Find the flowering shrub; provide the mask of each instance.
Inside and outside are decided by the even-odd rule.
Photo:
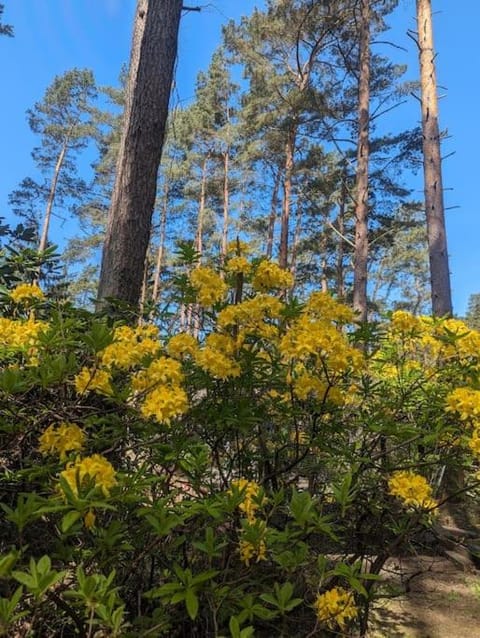
[[[462,469],[464,483],[457,490],[468,497],[475,494],[480,450],[480,404],[477,381],[480,368],[480,336],[458,321],[415,317],[400,311],[368,333],[356,330],[353,312],[325,293],[315,293],[303,301],[288,300],[284,290],[292,285],[291,275],[270,262],[247,261],[238,252],[226,261],[223,278],[211,268],[197,268],[181,283],[177,298],[193,311],[182,313],[182,325],[167,331],[151,325],[123,325],[65,306],[55,306],[41,294],[12,293],[20,302],[1,320],[0,423],[1,450],[0,635],[48,636],[250,636],[356,635],[365,630],[381,567],[390,556],[415,549],[453,487],[440,479]]]

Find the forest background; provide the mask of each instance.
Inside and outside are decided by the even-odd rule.
[[[0,108],[0,127],[3,150],[2,157],[2,178],[0,182],[0,214],[13,223],[8,197],[25,176],[39,177],[30,154],[38,141],[29,128],[25,112],[41,99],[54,77],[74,67],[93,69],[98,86],[118,86],[119,70],[128,61],[134,0],[109,0],[81,2],[70,0],[51,0],[42,3],[31,0],[7,3],[4,21],[15,25],[15,38],[0,38],[4,95]],[[440,127],[450,135],[443,143],[443,156],[453,153],[443,165],[454,312],[459,315],[465,314],[469,295],[479,291],[480,263],[477,257],[477,239],[480,229],[476,183],[476,151],[480,143],[480,125],[475,114],[477,86],[472,78],[471,61],[475,59],[475,30],[480,14],[478,3],[467,2],[460,8],[442,0],[435,4],[435,41],[440,94],[447,97],[440,102]],[[221,26],[251,12],[255,6],[261,9],[264,3],[252,0],[221,0],[204,5],[201,11],[184,15],[181,25],[178,68],[171,106],[185,107],[193,100],[197,73],[207,70],[211,55],[220,42]],[[417,81],[418,67],[416,45],[407,35],[407,29],[416,29],[411,3],[402,2],[386,20],[391,29],[377,39],[396,45],[376,44],[373,49],[395,63],[408,65],[403,81]],[[416,125],[420,118],[419,102],[407,93],[402,104],[385,115],[379,125],[381,132],[398,132]],[[58,210],[51,227],[50,240],[63,248],[67,239],[79,232],[75,217]],[[79,174],[87,181],[92,178],[91,163],[95,160],[96,150],[91,143],[78,159]],[[409,173],[406,178],[415,198],[422,199],[422,171],[415,174]]]

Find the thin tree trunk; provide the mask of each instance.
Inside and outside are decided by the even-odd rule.
[[[354,273],[353,296],[353,305],[359,316],[359,320],[365,322],[368,317],[367,303],[368,255],[369,251],[368,236],[369,150],[369,142],[370,62],[370,0],[360,0],[359,53],[358,115],[358,137],[357,156],[355,226]]]
[[[38,249],[40,253],[46,250],[48,242],[48,235],[54,201],[55,199],[58,181],[60,173],[65,157],[68,145],[68,140],[66,139],[61,148],[55,167],[46,208],[42,231]]]
[[[299,245],[302,227],[301,202],[297,201],[295,218],[296,217],[295,223],[295,227],[292,245],[290,264],[290,270],[295,277],[297,265],[298,247]]]
[[[204,218],[206,199],[206,189],[207,169],[209,156],[207,155],[204,159],[202,166],[202,172],[200,192],[199,205],[197,217],[197,225],[195,241],[195,248],[199,256],[199,264],[203,251],[203,234]]]
[[[345,243],[343,238],[345,231],[345,217],[347,194],[346,175],[344,171],[342,178],[342,182],[337,220],[338,240],[338,246],[336,264],[336,292],[339,299],[342,300],[345,298],[345,288],[344,265]]]
[[[278,196],[280,185],[280,171],[278,171],[275,176],[274,184],[272,193],[270,211],[268,226],[267,236],[266,255],[267,259],[271,259],[273,252],[274,235],[275,229],[275,223],[277,218],[278,204]]]
[[[289,228],[289,222],[291,205],[292,189],[292,179],[294,163],[294,156],[296,136],[296,127],[292,125],[287,134],[287,138],[285,146],[285,164],[284,187],[284,191],[281,220],[280,244],[279,257],[279,265],[283,268],[288,268],[288,250]]]
[[[224,154],[224,169],[223,192],[223,226],[222,231],[221,254],[221,262],[224,263],[227,255],[228,239],[229,211],[229,166],[230,152],[228,147]]]
[[[152,301],[154,304],[158,303],[160,295],[160,284],[163,265],[165,247],[166,233],[166,226],[169,190],[169,185],[167,180],[164,189],[163,200],[161,212],[160,223],[159,244],[153,280],[152,297]]]
[[[439,125],[438,118],[438,105],[432,20],[431,0],[416,0],[417,12],[418,40],[420,64],[424,173],[425,204],[430,265],[432,308],[433,313],[438,316],[452,315],[451,291],[444,209]]]
[[[113,193],[103,252],[98,295],[99,304],[107,297],[117,298],[137,306],[141,290],[144,264],[149,242],[152,215],[155,203],[158,167],[160,162],[165,132],[174,66],[177,50],[178,32],[183,0],[137,0],[127,91],[124,125],[120,147]]]

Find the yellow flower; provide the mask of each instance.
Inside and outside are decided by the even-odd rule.
[[[159,423],[169,423],[173,418],[181,415],[187,411],[188,407],[188,399],[184,390],[178,386],[164,384],[157,387],[146,395],[144,400],[140,408],[142,415],[146,417],[154,417]]]
[[[95,526],[96,516],[94,512],[94,510],[90,509],[89,510],[85,515],[83,521],[84,519],[84,524],[87,529],[91,529]]]
[[[228,287],[218,274],[213,269],[206,267],[198,267],[191,272],[190,277],[190,282],[195,290],[198,301],[202,306],[207,307],[222,301],[228,289]]]
[[[446,412],[454,412],[458,414],[461,420],[466,420],[470,418],[477,418],[480,414],[480,391],[462,387],[454,390],[446,397]]]
[[[66,469],[59,474],[69,485],[74,494],[78,495],[79,488],[81,489],[84,485],[90,481],[94,481],[96,487],[99,487],[106,496],[108,496],[111,488],[117,484],[115,470],[109,461],[99,454],[96,454],[82,459],[78,459],[73,463],[67,464]]]
[[[432,488],[424,477],[411,471],[397,471],[392,475],[388,481],[389,491],[390,494],[401,499],[406,506],[419,507],[429,509],[435,507],[438,503],[432,498]]]
[[[248,567],[253,559],[257,562],[262,560],[266,560],[266,544],[264,540],[259,540],[257,544],[250,541],[241,539],[239,542],[239,552],[241,561]]]
[[[478,430],[474,431],[472,437],[468,442],[468,444],[473,453],[477,455],[480,455],[480,436]]]
[[[44,295],[42,291],[37,285],[24,283],[18,285],[10,292],[10,296],[12,300],[16,303],[22,303],[27,302],[33,299],[38,299],[40,300],[44,298]]]
[[[266,502],[260,486],[256,482],[241,478],[233,481],[232,480],[230,493],[238,492],[243,495],[243,500],[238,507],[240,511],[244,513],[247,519],[250,523],[254,523],[256,518],[256,511]]]
[[[91,369],[84,366],[75,377],[74,381],[76,392],[79,394],[83,394],[86,392],[95,392],[106,395],[112,395],[113,391],[111,385],[111,376],[107,371],[100,369]]]
[[[252,266],[246,258],[242,256],[234,256],[228,260],[225,268],[228,273],[234,273],[232,274],[242,273],[248,275],[251,270]]]
[[[170,356],[176,359],[181,359],[186,355],[194,356],[198,349],[198,342],[192,335],[185,333],[180,333],[173,336],[169,339],[167,346],[167,351]]]
[[[121,369],[127,369],[141,363],[145,357],[154,356],[159,352],[161,346],[158,336],[158,328],[148,325],[135,328],[128,326],[121,326],[115,329],[113,342],[104,349],[101,354],[102,365],[107,367],[114,366]]]
[[[182,372],[181,363],[177,360],[165,357],[161,357],[151,362],[152,363],[145,369],[139,371],[132,376],[132,389],[136,392],[140,393],[152,390],[157,386],[162,384],[172,386],[177,386],[183,381],[184,377]]]
[[[44,455],[48,454],[59,453],[61,461],[65,459],[68,451],[81,450],[85,441],[85,435],[81,429],[76,424],[64,422],[59,424],[58,427],[51,425],[43,432],[39,439],[39,451]]]
[[[314,606],[318,619],[325,624],[328,628],[333,629],[338,626],[343,630],[348,623],[356,618],[358,614],[358,610],[355,604],[353,594],[340,587],[335,587],[317,596]]]
[[[283,269],[275,263],[264,259],[257,267],[252,283],[254,290],[265,291],[272,289],[292,288],[294,281],[294,276],[287,270]]]

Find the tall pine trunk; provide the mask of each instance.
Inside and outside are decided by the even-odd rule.
[[[284,190],[281,220],[279,259],[279,265],[283,268],[288,268],[288,252],[289,230],[289,225],[292,191],[292,180],[294,164],[294,158],[296,135],[296,126],[291,126],[287,133],[287,139],[285,145],[285,162],[284,185]]]
[[[116,177],[103,251],[98,296],[99,303],[108,296],[116,298],[137,306],[141,290],[144,264],[149,241],[152,215],[155,203],[158,170],[163,146],[174,67],[177,51],[178,32],[183,0],[137,0],[128,82],[124,124],[116,172]]]
[[[369,126],[370,116],[369,112],[370,90],[370,0],[360,0],[359,45],[358,117],[358,134],[356,186],[355,228],[354,271],[353,296],[353,305],[359,316],[360,321],[366,322],[368,317],[367,300],[368,258],[369,249],[368,234],[369,155]]]
[[[164,257],[166,236],[166,229],[167,213],[169,197],[169,183],[167,179],[165,182],[162,205],[160,217],[159,242],[153,280],[152,297],[152,301],[154,304],[158,303],[160,296],[160,288],[161,276],[163,268]]]
[[[223,180],[223,224],[222,229],[221,252],[221,259],[223,264],[226,260],[228,244],[229,209],[229,169],[230,151],[228,147],[223,155],[223,167],[224,171]]]
[[[51,184],[44,218],[41,236],[38,248],[38,252],[43,252],[47,248],[48,240],[48,235],[51,218],[57,187],[59,177],[65,157],[68,144],[67,139],[63,144],[57,159]]]
[[[281,175],[279,170],[275,175],[271,199],[270,210],[267,233],[266,255],[267,259],[271,259],[273,254],[273,249],[275,228],[275,224],[278,212],[277,212],[279,200],[278,196],[279,192]]]
[[[444,208],[439,124],[438,119],[438,105],[432,20],[431,0],[416,0],[421,83],[421,96],[425,203],[430,269],[432,308],[434,316],[452,315],[452,304]]]

